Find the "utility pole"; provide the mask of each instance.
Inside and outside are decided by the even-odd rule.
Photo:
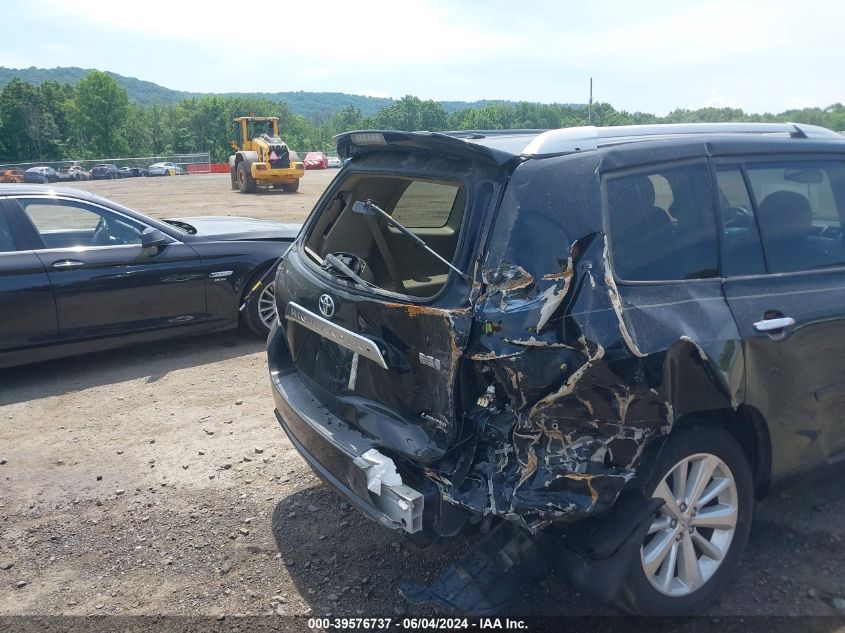
[[[592,114],[593,92],[593,80],[591,76],[590,81],[589,97],[588,108],[588,125],[592,125]]]

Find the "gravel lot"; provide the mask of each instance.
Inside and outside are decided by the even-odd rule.
[[[398,535],[366,521],[312,475],[275,423],[262,343],[240,332],[158,344],[0,371],[0,614],[128,614],[207,615],[234,614],[397,615],[407,610],[397,592],[399,580],[412,576],[430,579],[467,545],[466,541],[418,552]],[[776,494],[761,503],[739,576],[710,614],[835,614],[834,600],[845,596],[845,474]],[[298,194],[273,191],[249,196],[231,192],[226,174],[82,183],[78,185],[158,217],[227,214],[302,221],[336,171],[308,172]],[[616,614],[612,608],[591,606],[558,581],[550,578],[513,608],[518,614]]]

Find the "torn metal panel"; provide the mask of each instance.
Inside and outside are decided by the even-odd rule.
[[[486,391],[465,414],[465,420],[478,427],[479,439],[471,468],[460,484],[439,482],[446,499],[474,510],[513,519],[534,530],[555,522],[568,522],[609,509],[628,482],[635,478],[645,446],[670,431],[677,416],[737,402],[741,395],[742,358],[724,301],[717,303],[718,286],[690,283],[679,289],[618,285],[612,275],[602,226],[592,226],[592,232],[567,235],[566,198],[556,210],[544,197],[542,210],[522,199],[519,179],[515,177],[514,200],[504,202],[500,214],[506,224],[499,235],[495,233],[481,274],[485,284],[476,304],[476,317],[465,357],[482,383],[493,387],[496,397]],[[528,233],[533,241],[529,248],[522,237]],[[661,298],[643,297],[650,292]]]

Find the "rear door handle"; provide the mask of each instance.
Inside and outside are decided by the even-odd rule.
[[[63,260],[57,261],[52,264],[52,268],[58,270],[78,268],[79,267],[84,266],[84,262],[77,260],[65,259],[67,260]]]
[[[754,323],[755,330],[759,332],[769,332],[779,330],[793,326],[796,323],[794,319],[790,317],[780,317],[778,318],[765,319]]]

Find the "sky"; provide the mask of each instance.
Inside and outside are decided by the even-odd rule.
[[[625,110],[665,114],[676,108],[739,107],[749,112],[778,112],[788,109],[845,102],[845,2],[838,0],[787,2],[779,0],[633,1],[495,0],[314,0],[262,3],[173,0],[124,3],[113,0],[5,0],[0,15],[0,66],[17,68],[71,66],[106,70],[190,92],[246,92],[327,91],[399,98],[410,93],[423,99],[470,101],[496,99],[585,104],[592,76],[595,99]]]

